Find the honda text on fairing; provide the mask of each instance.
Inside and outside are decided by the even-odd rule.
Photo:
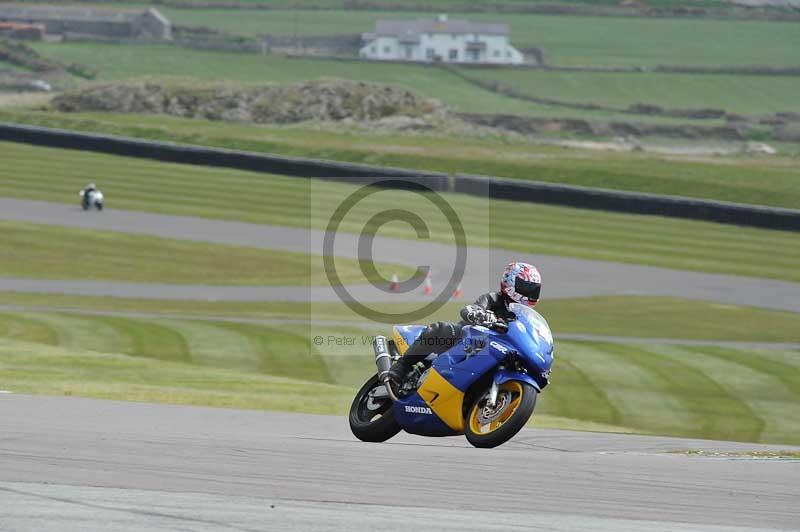
[[[387,440],[403,430],[421,436],[447,436],[464,434],[469,442],[476,447],[495,447],[508,441],[525,425],[533,413],[538,394],[548,385],[554,350],[552,334],[546,320],[529,306],[512,302],[508,307],[514,317],[505,322],[498,320],[491,314],[483,324],[465,326],[462,338],[444,353],[414,366],[414,375],[399,386],[390,380],[380,378],[417,338],[425,326],[394,326],[393,338],[376,337],[373,344],[378,372],[363,385],[352,402],[349,418],[351,430],[356,437],[364,441],[379,442]]]

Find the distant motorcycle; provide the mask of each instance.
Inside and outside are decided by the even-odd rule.
[[[486,323],[464,327],[462,340],[442,355],[430,357],[426,364],[420,363],[412,369],[401,386],[395,386],[389,381],[383,382],[381,378],[423,330],[424,326],[395,326],[393,340],[378,335],[373,344],[378,372],[364,384],[352,403],[349,420],[352,433],[362,441],[379,442],[387,440],[402,430],[422,436],[446,436],[464,434],[469,442],[475,447],[495,447],[508,441],[524,426],[533,413],[538,393],[548,384],[553,357],[553,338],[547,322],[533,309],[513,302],[510,307],[516,318],[507,323],[497,320],[492,314]]]
[[[104,198],[103,194],[100,190],[96,189],[88,192],[81,190],[79,193],[82,207],[84,211],[94,208],[99,211],[103,211],[104,202]]]

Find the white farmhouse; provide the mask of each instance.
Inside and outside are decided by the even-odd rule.
[[[373,60],[462,63],[521,64],[524,59],[522,53],[509,44],[509,28],[507,24],[475,23],[464,20],[448,19],[446,15],[441,15],[434,19],[402,20],[378,20],[374,32],[363,34],[362,38],[365,44],[360,51],[360,57]]]

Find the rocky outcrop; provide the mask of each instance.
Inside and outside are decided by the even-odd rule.
[[[196,87],[188,85],[156,83],[116,84],[98,85],[62,94],[53,100],[52,105],[56,110],[64,112],[91,111],[156,114],[216,120],[263,123],[294,123],[312,120],[321,121],[338,121],[348,119],[359,121],[373,121],[395,116],[422,117],[444,110],[442,104],[400,87],[370,83],[339,80],[318,80],[286,85],[272,85],[252,87],[236,87],[218,86]]]

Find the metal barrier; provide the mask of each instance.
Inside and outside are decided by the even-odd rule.
[[[298,158],[112,136],[6,123],[0,123],[0,140],[32,144],[42,146],[83,150],[187,164],[213,166],[290,176],[358,183],[364,182],[364,178],[398,178],[387,181],[386,185],[395,188],[424,188],[513,201],[541,203],[607,211],[674,217],[789,231],[800,231],[800,210],[612,190],[511,179],[465,175],[449,176],[445,174],[302,158]]]

